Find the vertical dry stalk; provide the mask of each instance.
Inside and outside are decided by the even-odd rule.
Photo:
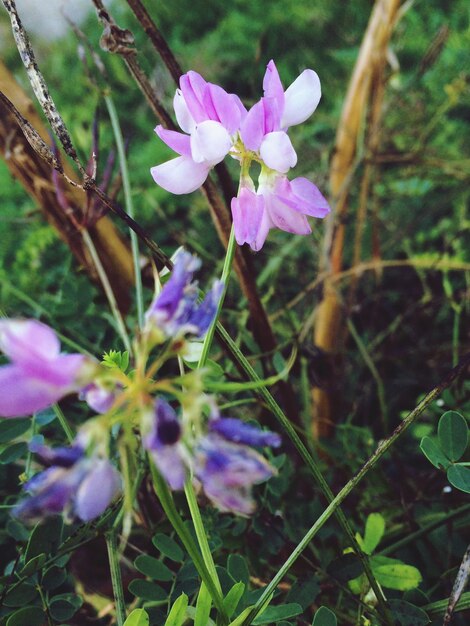
[[[19,182],[40,208],[48,221],[66,243],[79,263],[96,282],[96,270],[73,220],[66,214],[58,201],[51,177],[51,167],[41,159],[27,140],[20,125],[7,107],[0,101],[0,151],[11,173]],[[90,234],[111,283],[119,308],[123,312],[127,311],[130,304],[129,290],[133,282],[133,271],[132,260],[129,249],[109,218],[103,217],[90,230]],[[18,84],[5,66],[0,61],[0,90],[13,102],[20,113],[32,124],[46,143],[50,143],[50,138],[30,99]],[[77,219],[81,214],[86,204],[86,193],[78,187],[67,186],[65,193],[71,211]],[[73,173],[64,162],[64,169],[69,176],[73,178]]]
[[[386,53],[401,0],[376,0],[362,43],[346,96],[337,132],[335,149],[330,171],[331,196],[335,199],[336,209],[328,224],[327,240],[329,245],[325,267],[330,276],[325,280],[323,298],[318,308],[314,333],[314,344],[323,351],[329,364],[330,379],[325,388],[314,387],[312,392],[314,409],[313,426],[313,434],[315,438],[331,436],[335,420],[335,405],[338,394],[334,387],[335,367],[339,350],[339,340],[343,333],[343,322],[342,307],[338,292],[334,286],[334,278],[342,270],[345,233],[345,219],[348,207],[348,192],[351,175],[357,155],[357,146],[362,120],[370,98],[373,81],[378,71],[386,63]]]

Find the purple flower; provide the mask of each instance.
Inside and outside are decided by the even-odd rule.
[[[175,411],[165,400],[160,398],[155,401],[154,413],[150,431],[144,438],[143,442],[144,448],[148,450],[156,466],[172,489],[183,489],[186,478],[187,470],[187,462],[185,450],[181,441],[181,426]]]
[[[248,446],[232,443],[214,433],[211,433],[199,441],[195,451],[194,466],[194,474],[201,483],[208,498],[222,511],[229,511],[243,515],[249,515],[253,513],[256,506],[251,494],[251,489],[253,485],[263,482],[275,475],[276,471],[262,456]]]
[[[80,354],[60,354],[60,343],[54,331],[46,325],[34,320],[0,320],[0,349],[11,359],[11,364],[0,367],[0,417],[17,417],[26,416],[49,406],[67,394],[77,391],[92,379],[98,364],[90,358]]]
[[[146,314],[147,326],[161,331],[166,338],[176,337],[180,335],[191,334],[199,338],[204,336],[214,318],[222,291],[223,285],[220,281],[216,281],[201,303],[197,303],[198,295],[197,283],[192,282],[194,272],[200,267],[200,260],[183,250],[176,257],[172,274],[159,295],[155,298]]]
[[[272,59],[268,64],[263,83],[264,95],[259,102],[254,105],[243,119],[240,130],[241,138],[246,148],[259,154],[265,165],[269,168],[281,173],[285,173],[297,164],[297,156],[286,132],[289,127],[303,122],[313,113],[317,106],[321,97],[321,89],[319,77],[313,70],[305,69],[285,92],[282,85],[275,63]]]
[[[156,127],[155,131],[159,137],[180,156],[161,165],[151,168],[151,173],[156,183],[173,194],[185,194],[194,191],[203,184],[211,168],[223,160],[233,146],[242,117],[247,113],[238,96],[226,92],[220,86],[206,82],[197,72],[191,71],[180,78],[180,89],[176,91],[174,99],[174,109],[178,123],[185,134],[165,129],[160,125]]]
[[[51,515],[64,513],[70,520],[77,519],[87,522],[99,516],[120,492],[122,484],[120,474],[108,459],[93,456],[87,457],[79,444],[75,444],[68,448],[64,447],[53,449],[43,445],[31,445],[31,450],[37,453],[41,461],[51,466],[28,481],[23,488],[31,494],[13,509],[13,515],[25,521],[36,522]]]
[[[251,446],[260,446],[279,447],[281,444],[281,437],[276,433],[261,430],[257,427],[250,425],[236,418],[218,418],[209,421],[209,431],[213,432],[221,436],[225,439],[231,442],[245,444]]]
[[[91,409],[98,413],[103,414],[109,411],[112,407],[119,393],[122,389],[122,386],[118,382],[113,389],[108,389],[97,383],[93,382],[80,390],[79,399],[86,401]]]
[[[316,186],[307,179],[300,177],[289,181],[285,176],[274,173],[268,174],[260,174],[260,181],[257,193],[246,187],[242,188],[237,198],[232,199],[231,206],[236,240],[239,245],[248,243],[253,250],[257,251],[261,249],[271,228],[276,227],[287,232],[306,235],[312,232],[306,216],[321,218],[325,217],[330,211],[329,205]]]

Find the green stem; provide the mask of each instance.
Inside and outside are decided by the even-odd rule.
[[[324,478],[316,462],[307,449],[289,420],[266,387],[260,387],[258,393],[268,406],[288,435],[305,463],[311,472],[317,484],[323,493],[326,500],[331,503],[334,499],[334,495]],[[366,576],[377,598],[381,611],[389,625],[393,626],[393,621],[385,601],[384,595],[373,574],[368,557],[361,549],[356,539],[354,532],[342,511],[335,508],[334,513],[347,536],[351,546],[361,561]],[[250,364],[222,326],[218,324],[217,331],[241,365],[250,380],[259,382],[260,378]]]
[[[256,617],[269,601],[270,597],[287,572],[316,534],[334,513],[349,494],[394,443],[424,411],[452,382],[470,363],[470,353],[468,353],[455,368],[453,368],[438,386],[431,390],[417,406],[401,423],[387,440],[381,442],[375,451],[355,476],[345,485],[312,526],[265,589],[244,622],[244,626],[248,626]]]
[[[124,321],[116,301],[112,288],[110,284],[105,270],[102,264],[94,244],[87,230],[85,228],[82,232],[82,238],[91,256],[109,303],[110,308],[116,322],[118,331],[125,347],[127,351],[131,354],[132,351],[131,344]]]
[[[235,252],[236,248],[236,244],[233,224],[232,226],[227,247],[221,279],[223,286],[223,290],[217,308],[216,314],[212,323],[208,330],[204,339],[202,350],[198,365],[198,369],[205,366],[216,328],[227,290]]]
[[[212,578],[215,586],[220,594],[222,595],[222,590],[210,547],[208,541],[204,526],[193,485],[191,479],[187,479],[184,489],[190,512],[201,552],[208,571]]]
[[[401,539],[387,546],[378,552],[381,555],[385,555],[392,554],[410,543],[414,543],[419,538],[431,532],[435,529],[444,524],[448,524],[452,520],[470,511],[470,504],[467,504],[449,513],[443,514],[439,519],[425,525],[413,532],[408,534]]]
[[[228,619],[223,604],[223,599],[222,595],[217,588],[203,558],[177,510],[171,493],[165,481],[161,476],[151,460],[150,461],[150,466],[154,489],[157,496],[168,519],[185,547],[195,566],[201,579],[207,587],[215,606],[219,612],[223,623],[227,625]]]
[[[117,626],[123,626],[126,619],[126,606],[124,596],[120,566],[119,561],[119,555],[117,547],[116,535],[114,531],[110,531],[105,534],[112,585],[116,611],[116,622]]]
[[[75,437],[73,432],[67,421],[65,416],[58,404],[53,404],[52,407],[55,414],[70,444],[74,443],[73,442]]]
[[[119,120],[115,106],[111,96],[106,94],[104,98],[108,111],[112,126],[118,152],[125,200],[126,211],[131,218],[134,218],[134,210],[131,191],[128,167],[125,152],[124,143]],[[139,327],[143,329],[144,321],[143,289],[140,264],[139,259],[139,254],[138,239],[136,233],[130,228],[130,236],[135,278],[135,284]]]
[[[376,367],[354,325],[349,319],[347,322],[348,329],[352,336],[359,350],[377,385],[377,392],[384,431],[387,431],[389,427],[388,420],[388,414],[385,396],[384,384]]]

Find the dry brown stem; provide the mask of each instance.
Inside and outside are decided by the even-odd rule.
[[[19,182],[40,208],[47,220],[66,243],[79,263],[96,282],[97,277],[94,265],[85,248],[81,237],[70,214],[66,214],[58,201],[51,177],[51,167],[37,154],[28,141],[18,120],[4,101],[0,101],[0,151],[11,173]],[[120,309],[123,313],[128,309],[130,302],[129,290],[133,282],[133,272],[132,259],[129,248],[108,217],[103,217],[90,229],[90,233],[103,265],[106,270]],[[46,146],[50,141],[48,134],[29,97],[17,83],[7,68],[0,61],[0,89],[37,131]],[[86,202],[86,193],[78,187],[67,186],[65,193],[73,217],[81,215]],[[64,171],[69,177],[73,177],[73,172],[64,164]]]
[[[400,4],[400,0],[376,0],[362,43],[346,96],[337,132],[335,148],[330,171],[330,181],[331,193],[335,201],[335,212],[328,222],[326,240],[329,244],[325,256],[322,269],[328,272],[329,279],[325,280],[322,300],[317,310],[314,337],[314,343],[324,354],[329,363],[330,379],[324,388],[313,387],[313,396],[314,415],[313,420],[313,435],[316,439],[331,436],[334,427],[337,401],[339,395],[334,383],[337,378],[338,356],[340,349],[340,338],[343,333],[343,317],[342,304],[333,279],[342,270],[345,233],[345,218],[347,213],[351,170],[355,165],[358,143],[361,127],[370,98],[374,78],[385,64],[387,48]]]

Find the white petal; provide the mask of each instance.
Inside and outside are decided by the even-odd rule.
[[[177,89],[174,97],[173,104],[177,121],[181,129],[185,132],[189,134],[192,132],[195,126],[195,122],[189,111],[187,104],[181,91]]]
[[[191,147],[192,157],[196,163],[205,163],[210,166],[212,166],[222,161],[229,151],[232,146],[232,140],[227,130],[219,122],[208,120],[197,125],[191,135]]]
[[[196,163],[189,157],[181,156],[157,166],[153,167],[150,171],[155,182],[160,186],[171,193],[179,195],[193,192],[203,184],[207,177],[210,167],[204,163]]]
[[[284,131],[276,131],[267,134],[263,140],[260,149],[260,155],[264,162],[268,167],[281,173],[287,173],[290,168],[295,166],[297,162],[297,156],[288,136]]]
[[[315,110],[321,98],[321,87],[319,77],[313,70],[307,69],[289,86],[285,93],[285,107],[281,122],[281,127],[286,128],[304,122]]]

